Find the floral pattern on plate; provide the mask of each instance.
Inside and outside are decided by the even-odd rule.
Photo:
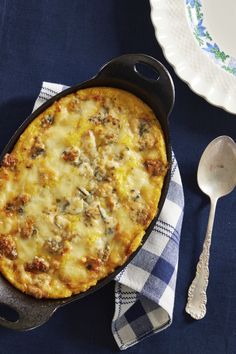
[[[227,54],[219,48],[219,47],[214,41],[204,25],[204,16],[202,10],[202,4],[201,0],[186,0],[186,6],[188,17],[189,22],[193,32],[195,38],[201,48],[219,65],[224,69],[230,73],[236,76],[236,59]]]

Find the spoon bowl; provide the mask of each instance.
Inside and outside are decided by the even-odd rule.
[[[236,145],[234,141],[230,137],[226,136],[220,136],[212,141],[206,148],[200,160],[198,169],[197,178],[198,184],[200,189],[211,198],[215,198],[217,199],[226,195],[230,193],[234,188],[236,184]]]

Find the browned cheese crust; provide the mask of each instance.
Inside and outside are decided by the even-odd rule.
[[[113,88],[98,88],[83,89],[68,95],[56,102],[36,118],[23,133],[11,153],[5,155],[0,170],[0,269],[4,276],[16,287],[22,291],[38,298],[61,298],[84,292],[125,262],[141,243],[146,229],[157,213],[160,196],[167,168],[167,159],[164,138],[159,122],[150,108],[138,98],[128,92]]]

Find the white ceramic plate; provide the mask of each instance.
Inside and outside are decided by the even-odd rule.
[[[223,108],[231,113],[236,114],[236,4],[236,0],[150,0],[151,6],[151,16],[157,39],[162,47],[167,60],[173,65],[178,76],[186,82],[192,90],[203,97],[209,102],[214,105]]]

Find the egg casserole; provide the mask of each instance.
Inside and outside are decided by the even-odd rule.
[[[123,264],[141,243],[146,229],[158,211],[158,205],[164,180],[168,166],[163,132],[157,119],[152,110],[142,101],[131,93],[115,88],[98,87],[79,90],[66,96],[55,102],[32,122],[21,135],[12,152],[4,156],[0,169],[0,271],[16,288],[37,298],[64,298],[85,291]]]

